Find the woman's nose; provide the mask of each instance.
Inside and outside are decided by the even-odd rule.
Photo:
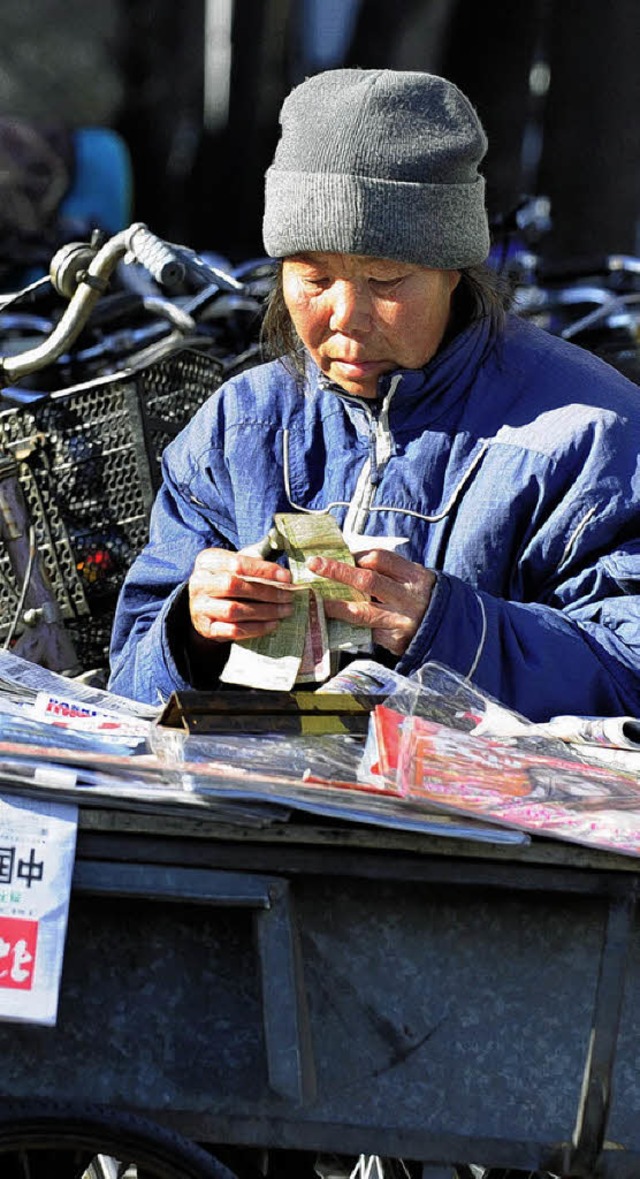
[[[330,327],[331,331],[360,331],[367,330],[370,326],[371,312],[369,296],[365,287],[359,283],[344,281],[338,281],[331,287],[331,304]]]

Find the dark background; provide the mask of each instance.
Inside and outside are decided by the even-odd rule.
[[[119,131],[129,147],[134,173],[134,219],[144,220],[162,237],[221,253],[236,263],[261,254],[262,178],[276,145],[278,108],[291,86],[315,70],[341,64],[430,70],[451,78],[468,94],[478,110],[491,142],[485,168],[490,216],[505,216],[525,193],[550,197],[552,226],[539,248],[551,260],[606,253],[640,253],[640,3],[629,0],[359,0],[185,0],[2,0],[0,31],[0,113],[35,120],[59,120],[71,126],[101,124]],[[213,16],[230,16],[229,107],[213,115],[204,105],[216,49],[226,49],[209,33]]]

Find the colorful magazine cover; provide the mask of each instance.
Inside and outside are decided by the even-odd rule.
[[[406,718],[402,724],[398,768],[398,785],[403,796],[462,814],[536,833],[640,856],[640,780],[628,772],[581,763],[570,758],[553,757],[524,750],[499,739],[465,734],[419,717]]]
[[[470,816],[523,831],[640,856],[640,790],[639,753],[634,747],[635,728],[628,717],[604,726],[594,718],[562,718],[563,723],[533,724],[480,693],[448,669],[434,664],[426,666],[420,682],[408,684],[375,708],[371,721],[367,771],[373,781],[394,786],[403,797],[460,815]],[[603,746],[619,751],[625,741],[625,762],[601,764]]]

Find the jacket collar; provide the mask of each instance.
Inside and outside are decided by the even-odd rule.
[[[497,326],[495,317],[489,314],[473,322],[459,333],[421,369],[397,369],[385,374],[379,379],[377,400],[365,403],[375,412],[384,401],[393,381],[396,387],[393,399],[394,410],[404,403],[421,401],[428,398],[433,410],[449,408],[465,393],[474,380],[479,368],[495,341]],[[318,388],[335,392],[346,401],[365,404],[364,399],[346,393],[341,387],[327,379],[314,364],[310,361],[308,375]]]

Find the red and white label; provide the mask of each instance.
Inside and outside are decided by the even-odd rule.
[[[0,987],[25,990],[32,990],[38,933],[38,921],[0,916]]]

